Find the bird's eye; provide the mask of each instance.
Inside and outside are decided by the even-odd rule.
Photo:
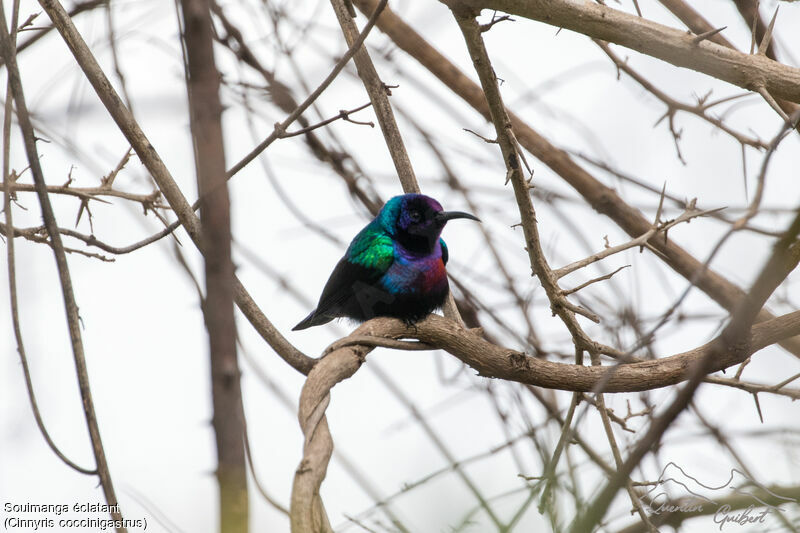
[[[409,218],[412,222],[416,223],[420,221],[422,217],[420,212],[415,210],[409,213]]]

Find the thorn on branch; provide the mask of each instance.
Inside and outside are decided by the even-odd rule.
[[[399,85],[389,85],[385,83],[382,83],[382,86],[387,96],[391,96],[392,94],[391,89],[399,88]]]
[[[666,180],[662,187],[662,189],[657,210],[654,221],[654,227],[658,227],[661,220],[661,218],[665,196],[666,186]]]
[[[18,32],[24,30],[33,24],[33,22],[41,13],[41,11],[40,11],[29,15],[29,16],[18,28]]]
[[[481,33],[489,31],[495,24],[505,21],[509,21],[514,22],[515,20],[508,15],[504,15],[497,17],[496,12],[493,15],[492,20],[488,23],[480,25],[480,29]]]
[[[62,187],[66,188],[70,186],[70,184],[75,180],[72,176],[73,170],[74,172],[75,166],[71,165],[68,173],[67,180],[62,186]]]
[[[148,210],[153,210],[154,212],[155,202],[160,198],[161,194],[161,190],[156,190],[143,200],[141,204],[143,208],[143,214],[147,216]]]
[[[764,421],[763,416],[757,392],[753,392],[752,394],[755,404],[760,421],[763,425]]]
[[[87,213],[89,222],[90,228],[91,233],[94,233],[93,226],[93,216],[90,210],[89,205],[89,198],[82,198],[77,215],[75,223],[76,229],[84,211]]]
[[[612,272],[608,274],[595,278],[580,285],[572,289],[566,290],[562,290],[562,295],[566,297],[567,296],[576,292],[590,285],[600,281],[607,280],[625,268],[632,266],[630,265],[623,265]]]
[[[658,119],[653,125],[654,128],[658,126],[664,119],[669,117],[675,113],[676,111],[673,107],[668,105],[668,107],[664,114],[659,117]]]
[[[485,142],[491,144],[498,144],[498,140],[496,139],[490,139],[481,135],[476,132],[472,130],[467,128],[463,128],[464,131],[471,133],[481,139]]]
[[[748,357],[747,359],[740,364],[735,375],[733,379],[737,381],[739,381],[742,373],[745,368],[751,361],[751,357]]]
[[[279,122],[275,122],[274,127],[274,133],[275,133],[277,137],[281,138],[285,136],[286,134],[286,130],[284,126]]]
[[[727,25],[719,28],[707,31],[696,35],[692,40],[693,45],[699,45],[702,41],[706,40],[715,35],[719,33],[727,28]]]
[[[713,93],[713,89],[709,89],[703,96],[697,96],[695,95],[698,105],[702,110],[707,109],[707,107],[703,107]]]
[[[118,164],[108,175],[104,176],[101,180],[101,187],[110,189],[113,184],[113,182],[118,174],[125,166],[128,162],[130,158],[133,153],[133,149],[129,147]]]
[[[507,123],[506,126],[507,132],[513,143],[516,151],[515,154],[515,158],[521,159],[523,164],[528,172],[529,176],[527,180],[528,184],[532,179],[534,173],[525,156],[524,151],[515,134],[512,127],[511,123]]]
[[[560,305],[576,314],[583,316],[594,322],[599,324],[601,321],[598,315],[582,306],[574,304],[565,298],[561,298],[560,301],[556,302],[551,306],[551,310],[554,316],[556,315],[556,306]]]
[[[758,47],[757,55],[766,55],[768,49],[772,38],[773,32],[774,27],[776,22],[778,12],[780,6],[777,6],[772,18],[768,26]]]
[[[764,99],[779,115],[786,123],[790,122],[790,118],[783,110],[771,94],[767,90],[763,85],[759,85],[756,90]]]

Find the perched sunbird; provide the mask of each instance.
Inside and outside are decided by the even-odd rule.
[[[340,316],[363,321],[379,316],[396,317],[411,325],[443,305],[449,289],[445,266],[448,260],[448,250],[440,235],[447,221],[458,218],[465,218],[480,221],[477,217],[468,213],[456,211],[444,211],[437,200],[421,194],[406,194],[391,198],[372,221],[357,234],[334,269],[324,288],[316,309],[292,329],[299,330],[327,323]]]

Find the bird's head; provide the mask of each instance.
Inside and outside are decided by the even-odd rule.
[[[422,254],[430,253],[434,248],[447,221],[458,218],[465,218],[480,221],[477,217],[468,213],[456,211],[444,211],[438,201],[425,195],[412,193],[393,197],[386,204],[378,215],[378,219],[386,231],[409,251]]]

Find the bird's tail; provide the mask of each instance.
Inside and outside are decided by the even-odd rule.
[[[292,329],[292,331],[302,330],[311,327],[324,324],[330,322],[334,318],[324,315],[316,315],[317,310],[315,309],[305,318],[295,326]]]

